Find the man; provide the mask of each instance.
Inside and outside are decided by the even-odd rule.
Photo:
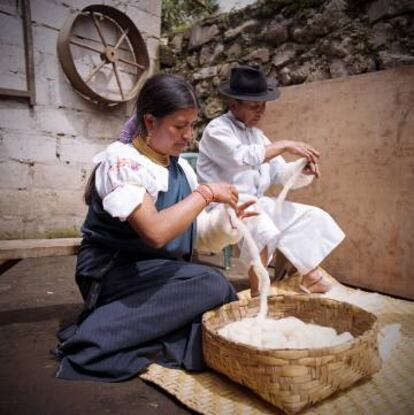
[[[230,80],[219,85],[219,92],[228,98],[228,112],[211,121],[204,130],[200,143],[197,170],[201,182],[227,181],[234,184],[247,200],[253,196],[258,199],[256,205],[261,215],[244,220],[248,227],[261,253],[261,258],[265,266],[269,263],[277,247],[296,268],[303,277],[299,288],[308,293],[324,293],[330,289],[329,283],[325,281],[318,267],[322,261],[343,239],[345,235],[328,213],[318,208],[288,201],[283,202],[281,212],[277,212],[275,199],[263,195],[272,183],[285,184],[294,172],[298,163],[287,163],[281,155],[287,153],[307,158],[308,163],[296,180],[292,189],[308,185],[315,176],[319,176],[318,160],[320,153],[308,144],[299,141],[283,140],[271,143],[260,129],[256,128],[265,111],[266,102],[277,99],[280,94],[276,87],[268,84],[263,72],[257,67],[241,66],[232,69]],[[251,266],[248,270],[252,296],[258,295],[258,280]],[[240,242],[241,258],[248,267],[251,259],[246,245]]]

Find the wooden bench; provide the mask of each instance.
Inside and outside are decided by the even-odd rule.
[[[27,258],[31,258],[51,256],[59,256],[76,255],[78,252],[82,238],[58,238],[54,239],[31,239],[9,240],[0,240],[0,274],[4,272],[21,260]]]

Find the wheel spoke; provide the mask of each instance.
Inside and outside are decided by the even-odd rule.
[[[99,36],[103,45],[106,47],[107,47],[107,44],[105,40],[98,21],[96,18],[95,14],[92,12],[91,11],[91,16],[98,33]]]
[[[127,28],[122,34],[121,36],[114,47],[114,48],[116,51],[121,44],[127,35],[129,30],[129,28]]]
[[[95,74],[107,63],[106,61],[102,61],[98,66],[94,68],[84,80],[85,83],[88,83]]]
[[[121,96],[123,100],[125,99],[121,83],[118,71],[118,69],[115,62],[112,62],[116,79],[121,95]]]
[[[132,61],[122,58],[118,58],[118,61],[120,61],[126,64],[134,66],[142,70],[143,71],[145,71],[145,67],[144,66]]]
[[[90,45],[84,43],[76,40],[71,39],[73,40],[70,40],[70,44],[72,44],[80,47],[86,49],[99,53],[103,53],[104,52],[100,49]]]

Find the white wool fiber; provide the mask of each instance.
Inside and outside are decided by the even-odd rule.
[[[279,194],[276,200],[274,211],[275,215],[276,216],[280,215],[282,210],[282,203],[286,198],[289,191],[294,184],[297,179],[302,172],[305,166],[307,165],[308,161],[306,158],[303,158],[298,160],[297,166]]]
[[[378,340],[379,352],[382,361],[386,362],[390,358],[392,351],[396,346],[399,342],[401,337],[400,330],[401,326],[398,324],[391,324],[387,325],[380,329],[378,336]]]
[[[295,317],[287,317],[278,320],[265,318],[261,319],[255,318],[246,318],[229,324],[219,330],[218,333],[229,340],[263,349],[296,349],[328,347],[338,345],[349,341],[355,338],[348,332],[337,334],[335,329],[314,324],[308,324]]]
[[[260,256],[260,253],[255,242],[252,237],[250,232],[246,226],[236,215],[234,209],[228,209],[228,213],[232,222],[242,234],[249,250],[252,258],[251,264],[255,272],[259,279],[260,305],[259,312],[257,318],[262,319],[266,317],[268,310],[267,298],[269,293],[270,285],[270,278],[267,270],[262,263]]]
[[[327,293],[323,294],[324,297],[333,299],[355,305],[375,314],[380,314],[384,308],[384,299],[377,293],[370,293],[359,290],[349,290],[342,286],[338,285],[331,288]],[[378,346],[381,359],[385,362],[390,358],[393,350],[399,342],[401,337],[399,324],[390,324],[381,328],[378,335]]]
[[[338,301],[345,302],[358,306],[366,310],[375,314],[379,314],[384,307],[384,303],[382,297],[377,293],[370,293],[359,290],[350,290],[340,285],[334,285],[329,291],[323,294],[323,297],[333,299]]]

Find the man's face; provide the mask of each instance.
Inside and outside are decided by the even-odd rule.
[[[229,105],[230,109],[236,118],[238,120],[244,123],[246,127],[251,127],[256,126],[262,117],[265,111],[266,105],[266,101],[255,102],[257,101],[250,101],[232,100]]]

